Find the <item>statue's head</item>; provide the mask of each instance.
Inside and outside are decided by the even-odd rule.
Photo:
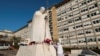
[[[43,14],[45,11],[45,7],[41,7],[40,10]]]

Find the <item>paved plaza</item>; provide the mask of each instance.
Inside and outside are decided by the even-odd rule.
[[[13,50],[0,50],[0,56],[16,56],[17,51]]]

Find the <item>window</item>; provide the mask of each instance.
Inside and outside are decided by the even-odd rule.
[[[71,32],[70,34],[69,32],[69,37],[71,37],[75,36],[75,32]]]
[[[89,3],[93,1],[95,0],[93,0],[85,0]]]
[[[73,10],[79,8],[79,6],[78,5],[74,5],[76,6],[73,6],[72,10],[73,8]]]
[[[88,10],[87,6],[86,8],[82,9],[84,8],[82,8],[81,12],[89,11]]]
[[[87,42],[95,42],[96,40],[96,38],[94,37],[87,37]]]
[[[69,38],[68,34],[64,34],[64,38]]]
[[[75,21],[73,19],[69,19],[68,22],[69,23],[73,23]]]
[[[66,12],[67,11],[62,11],[62,14],[65,14]]]
[[[64,18],[67,19],[67,16]]]
[[[80,18],[85,19],[86,19],[91,16],[88,15],[84,15]]]
[[[75,27],[72,28],[75,29]]]
[[[86,15],[83,15],[82,18],[83,19],[87,17]]]
[[[63,18],[61,18],[61,17],[56,20],[60,21],[65,19]]]
[[[97,3],[94,4],[90,6],[89,5],[89,9],[94,9],[92,8],[98,7]]]
[[[97,36],[98,41],[100,41],[100,36]]]
[[[98,2],[98,6],[100,7],[100,2]]]
[[[92,29],[86,29],[85,32],[86,34],[90,34],[94,32],[93,31]]]
[[[100,32],[100,27],[96,27],[95,30],[96,32]]]
[[[86,1],[84,1],[78,5],[80,6],[80,7],[84,5],[86,5]]]
[[[97,2],[96,4],[94,4],[95,7],[99,7],[98,6]]]
[[[73,0],[72,2],[72,6],[73,5],[77,4],[78,1],[77,0]]]
[[[91,25],[91,22],[89,21],[83,23],[84,26],[88,26]]]
[[[81,3],[81,5],[85,5],[86,3],[86,1],[85,1]]]
[[[81,19],[81,17],[77,17],[73,20],[76,21],[82,20]]]
[[[83,43],[86,42],[85,38],[79,38],[78,41],[79,43]]]
[[[70,26],[69,27],[69,31],[74,31],[73,27],[74,25]]]
[[[66,8],[67,12],[68,12],[72,11],[71,10],[69,7],[67,10]]]
[[[60,38],[63,38],[65,36],[61,35],[60,34]]]
[[[94,25],[95,24],[100,23],[100,19],[96,19],[92,21]]]
[[[63,21],[63,26],[67,25],[69,23],[67,21]]]
[[[65,27],[63,30],[65,31],[69,30],[69,29]]]
[[[91,16],[94,16],[100,14],[100,11],[97,10],[97,11],[91,13]]]
[[[81,31],[77,31],[77,35],[83,35],[84,34],[83,30],[79,30]]]
[[[77,43],[77,40],[76,39],[72,39],[71,41],[70,39],[71,44]]]
[[[60,16],[62,14],[58,13],[57,12],[57,16]]]
[[[91,16],[89,15],[87,15],[87,18]]]
[[[57,26],[60,27],[61,27],[61,24],[59,22]]]
[[[69,13],[69,17],[72,17],[73,16],[72,12],[70,15]]]
[[[59,30],[58,28],[58,32],[63,32],[63,29],[61,27]]]
[[[79,28],[84,26],[81,24],[77,24],[75,28]]]
[[[66,39],[65,42],[65,44],[70,44],[70,40]]]
[[[74,16],[80,13],[80,11],[77,11],[73,12],[73,14]]]

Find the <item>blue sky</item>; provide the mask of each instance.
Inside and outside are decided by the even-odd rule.
[[[20,28],[27,24],[27,20],[28,22],[31,18],[32,20],[32,17],[35,11],[37,10],[42,6],[46,7],[47,5],[46,4],[46,0],[0,0],[0,30],[4,30],[5,29],[15,31]],[[61,2],[63,0],[48,0],[49,2],[49,6],[50,6],[57,3]]]

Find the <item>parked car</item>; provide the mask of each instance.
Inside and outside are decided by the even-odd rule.
[[[10,45],[4,46],[6,45],[2,45],[2,47],[0,44],[0,49],[7,49],[11,46]]]

